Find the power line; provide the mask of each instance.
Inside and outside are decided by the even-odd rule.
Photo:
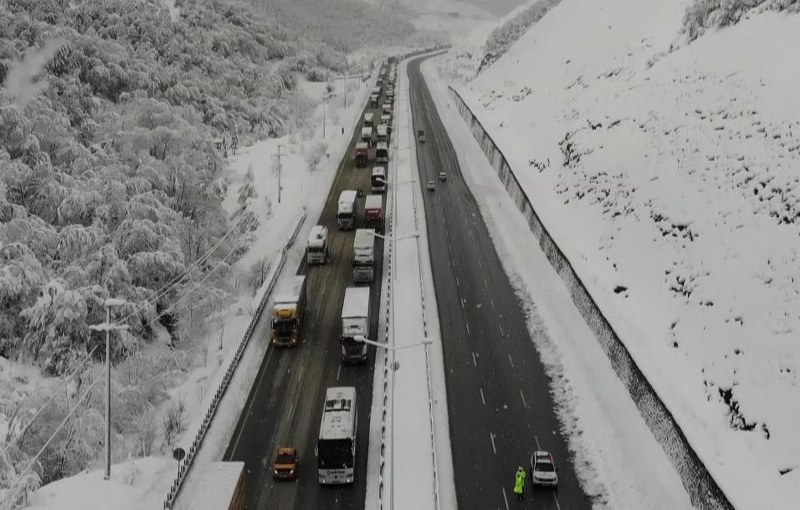
[[[200,265],[208,259],[225,240],[231,234],[236,230],[245,217],[241,214],[234,224],[223,237],[218,240],[216,244],[207,250],[203,255],[190,265],[188,269],[165,284],[152,296],[144,300],[147,302],[153,301],[153,305],[158,300],[176,287],[178,281],[191,275],[196,272]],[[115,322],[124,323],[136,315],[144,307],[144,303],[138,305],[134,305],[134,308],[127,316]]]
[[[26,431],[38,417],[55,398],[59,394],[54,391],[48,400],[44,403],[30,420],[25,429]],[[80,362],[77,366],[73,368],[72,372],[62,377],[65,379],[71,378],[85,363],[89,359],[97,348],[96,345]],[[3,451],[3,455],[4,457],[13,442],[18,438],[14,438],[6,445]],[[24,430],[22,435],[16,437],[24,436]]]
[[[4,506],[7,501],[9,496],[13,494],[14,489],[18,486],[23,477],[31,468],[36,461],[50,444],[76,410],[83,400],[100,380],[102,379],[103,375],[102,373],[96,377],[88,389],[77,401],[75,405],[71,408],[69,412],[43,446],[39,451],[30,461],[23,471],[19,473],[15,482],[11,485],[2,501]]]

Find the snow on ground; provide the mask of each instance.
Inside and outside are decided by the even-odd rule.
[[[337,168],[370,90],[366,83],[353,81],[348,88],[348,109],[343,108],[342,85],[338,83],[326,108],[327,125],[326,138],[322,139],[322,107],[317,108],[311,117],[306,140],[299,134],[257,142],[228,156],[228,195],[223,204],[228,214],[234,214],[239,206],[237,198],[248,171],[252,167],[256,196],[248,202],[247,208],[258,220],[260,225],[252,232],[253,244],[235,266],[239,293],[224,312],[210,320],[211,330],[205,339],[207,358],[205,364],[192,371],[184,383],[169,390],[172,401],[181,400],[185,403],[188,425],[177,444],[182,444],[193,439],[200,422],[249,323],[260,298],[247,283],[247,273],[257,260],[263,258],[276,265],[279,253],[304,210],[310,215],[285,265],[295,270],[305,245],[302,241],[320,213]],[[42,487],[33,498],[34,508],[57,508],[46,503],[58,500],[58,509],[152,508],[161,507],[174,477],[175,462],[168,450],[165,457],[157,456],[136,460],[143,466],[135,484],[130,488],[115,482],[118,473],[125,473],[130,462],[113,465],[110,489],[101,491],[103,497],[94,498],[80,489],[90,480],[100,479],[96,483],[102,486],[102,470],[79,475]],[[225,400],[195,462],[218,460],[229,440],[249,391],[250,384],[237,385],[235,377],[227,393],[234,396]],[[236,376],[254,378],[267,345],[263,338],[253,338],[242,359]],[[273,164],[279,143],[282,147],[281,202],[277,201],[278,172]],[[308,154],[324,147],[319,164],[310,170]],[[323,87],[305,84],[304,88],[317,102],[322,95]],[[155,504],[145,504],[137,494],[146,490]],[[167,471],[156,467],[164,463],[172,467]]]
[[[175,473],[176,462],[169,457],[148,457],[116,466],[112,473],[112,478],[107,481],[103,479],[103,470],[85,472],[47,485],[39,489],[32,498],[28,510],[79,510],[98,509],[133,510],[162,508],[165,491],[164,485],[170,483]]]
[[[797,168],[800,68],[795,61],[783,58],[788,48],[800,47],[800,16],[775,13],[753,14],[732,28],[710,32],[691,44],[682,44],[679,35],[684,0],[563,0],[490,68],[460,91],[500,146],[545,223],[700,456],[734,504],[742,508],[785,508],[800,497],[800,443],[795,432],[800,419],[800,344],[797,222],[799,198]]]
[[[528,313],[528,329],[553,381],[553,391],[559,408],[558,413],[566,431],[570,450],[575,454],[574,464],[584,490],[607,508],[669,509],[690,508],[691,504],[678,476],[643,420],[572,300],[567,289],[546,258],[529,228],[450,99],[446,85],[437,72],[438,60],[431,60],[422,64],[422,70],[457,155],[462,174],[476,198],[504,267]]]

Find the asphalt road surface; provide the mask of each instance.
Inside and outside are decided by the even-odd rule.
[[[369,426],[375,353],[371,347],[367,363],[360,365],[342,364],[339,339],[341,328],[340,313],[346,287],[353,286],[351,259],[354,231],[338,231],[336,222],[337,202],[340,192],[346,189],[363,189],[365,196],[358,199],[358,226],[364,228],[364,197],[368,194],[371,170],[374,160],[374,148],[367,168],[356,168],[352,159],[354,146],[361,131],[360,122],[339,167],[318,224],[328,226],[331,260],[326,265],[307,267],[304,262],[296,272],[309,275],[307,286],[308,305],[302,331],[302,342],[294,348],[268,348],[224,458],[246,462],[247,509],[364,509]],[[318,434],[326,388],[332,386],[356,386],[359,410],[357,458],[355,466],[356,481],[353,485],[319,486],[314,450]],[[294,446],[300,451],[299,480],[278,482],[272,479],[271,465],[278,446]],[[382,241],[378,240],[376,246],[376,280],[370,285],[373,315],[370,338],[376,338],[382,268]],[[252,341],[269,342],[271,308],[265,308]],[[374,112],[376,120],[380,118],[380,109],[367,107],[363,113]]]
[[[417,161],[422,185],[433,179],[437,187],[436,191],[423,191],[433,275],[443,342],[451,442],[458,506],[462,509],[548,508],[573,510],[591,507],[591,501],[580,487],[555,413],[547,376],[526,326],[526,317],[499,259],[475,199],[463,180],[456,156],[419,69],[423,57],[411,61],[408,66],[414,131],[425,130],[426,143],[417,143]],[[560,486],[558,490],[532,490],[529,468],[531,452],[540,448],[553,452],[559,472]],[[523,502],[517,502],[513,492],[515,471],[520,464],[529,471]],[[447,182],[439,182],[439,171],[447,172]]]

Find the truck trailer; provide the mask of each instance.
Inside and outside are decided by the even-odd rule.
[[[384,231],[384,217],[382,201],[382,195],[369,195],[366,197],[365,208],[365,213],[366,227],[373,229],[377,232],[382,234]]]
[[[189,508],[193,510],[244,510],[246,506],[246,490],[245,463],[240,461],[231,461],[227,462],[219,461],[206,464],[200,464],[195,468],[198,469],[199,482],[194,492],[186,494],[187,504],[184,508]]]
[[[369,327],[371,320],[370,297],[370,287],[349,287],[346,288],[342,311],[342,331],[341,335],[342,359],[345,362],[358,363],[366,361],[368,351],[367,344],[354,340],[358,335],[369,339]]]
[[[388,124],[382,124],[377,126],[376,131],[377,129],[377,134],[376,139],[377,143],[388,143]]]
[[[353,268],[353,279],[355,283],[371,283],[374,278],[375,244],[374,229],[357,229],[354,239],[353,248],[353,258],[352,262]]]
[[[307,242],[307,264],[311,265],[318,264],[325,264],[327,261],[329,256],[328,235],[328,228],[322,225],[315,225],[310,231]]]
[[[357,192],[354,190],[345,190],[341,192],[338,202],[337,221],[339,230],[351,230],[355,228],[356,224],[356,206]]]
[[[278,292],[274,299],[272,325],[272,344],[278,346],[295,346],[300,340],[300,335],[306,304],[306,278],[303,274],[292,277]]]

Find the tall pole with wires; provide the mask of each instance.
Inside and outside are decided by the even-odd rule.
[[[127,330],[129,326],[125,325],[112,324],[110,316],[111,307],[124,305],[127,302],[117,299],[106,299],[104,304],[106,309],[106,322],[102,324],[90,326],[88,329],[98,331],[105,331],[106,346],[106,412],[105,435],[105,446],[106,466],[104,479],[109,480],[111,476],[111,451],[110,447],[111,435],[111,429],[110,425],[111,419],[111,389],[110,366],[110,330]]]

